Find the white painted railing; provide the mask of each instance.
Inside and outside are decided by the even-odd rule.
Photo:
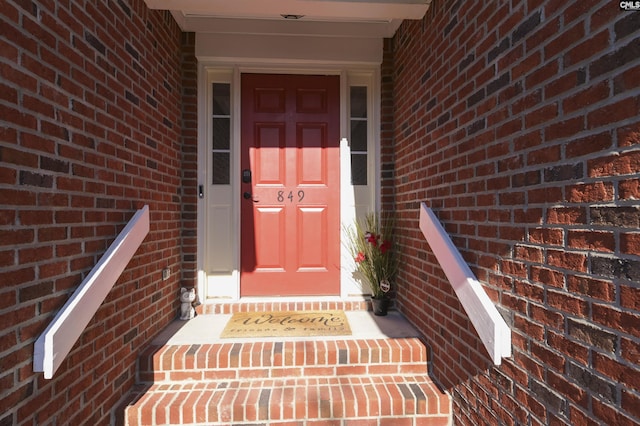
[[[117,237],[89,274],[35,342],[34,351],[34,372],[44,372],[45,379],[50,379],[61,364],[76,342],[139,247],[149,231],[149,208],[146,204],[142,209],[138,210],[133,217]]]
[[[468,266],[431,209],[422,202],[420,212],[420,228],[452,286],[455,292],[495,365],[500,365],[503,357],[511,357],[511,331],[506,323]]]

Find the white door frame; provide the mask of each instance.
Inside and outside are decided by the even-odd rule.
[[[370,62],[349,62],[340,57],[333,60],[287,59],[265,58],[245,45],[245,49],[252,50],[254,57],[228,57],[212,56],[202,44],[216,46],[210,34],[203,34],[198,48],[198,34],[196,40],[196,52],[199,60],[198,71],[198,184],[203,186],[204,197],[198,199],[197,212],[197,289],[202,301],[215,298],[233,300],[239,299],[240,294],[240,75],[245,72],[268,73],[340,75],[341,97],[340,125],[341,149],[341,223],[348,226],[356,216],[379,207],[380,193],[380,110],[380,57]],[[211,158],[211,85],[213,81],[228,82],[231,86],[231,150],[230,185],[225,188],[208,184],[211,180],[209,173]],[[368,130],[368,173],[367,186],[352,186],[350,179],[350,152],[348,144],[350,129],[348,112],[350,86],[367,86],[369,115]],[[341,298],[362,298],[363,291],[351,275],[355,265],[344,244],[341,246]],[[325,47],[327,43],[325,39],[316,41]],[[314,50],[312,45],[306,47],[310,53]],[[217,265],[212,272],[211,264]]]

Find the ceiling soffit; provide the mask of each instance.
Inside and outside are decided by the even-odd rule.
[[[183,31],[203,33],[243,34],[309,35],[340,37],[368,37],[372,38],[391,37],[404,19],[422,19],[432,0],[244,0],[145,0],[148,7],[154,9],[170,10]]]

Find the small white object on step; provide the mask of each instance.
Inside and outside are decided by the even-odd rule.
[[[195,310],[192,303],[196,300],[195,288],[189,288],[181,287],[180,291],[181,311],[180,320],[189,320],[195,318]]]

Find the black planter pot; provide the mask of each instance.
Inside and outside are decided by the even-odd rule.
[[[390,299],[384,298],[377,299],[372,297],[371,301],[374,314],[374,315],[379,316],[383,316],[387,315],[387,313],[390,303]]]

